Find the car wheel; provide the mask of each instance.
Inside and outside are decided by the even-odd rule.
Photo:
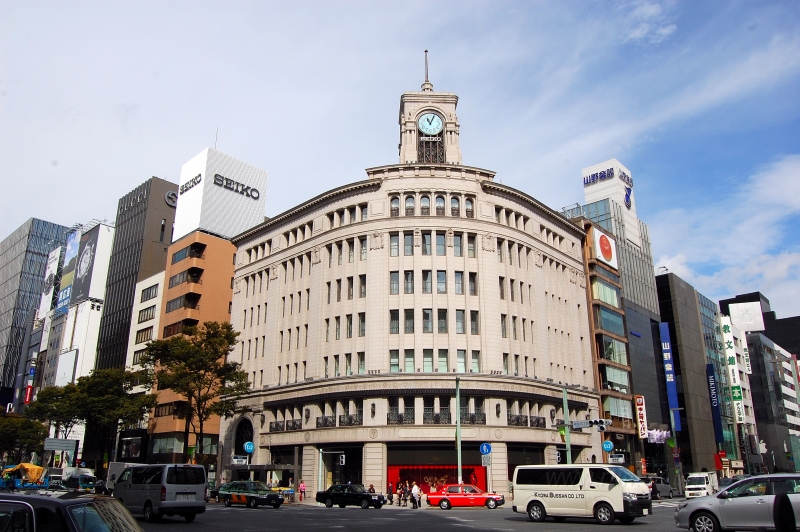
[[[383,505],[384,504],[378,503],[375,505],[375,509],[380,509]]]
[[[340,503],[337,505],[341,508],[345,508],[346,506],[346,504],[342,503]]]
[[[150,502],[147,502],[144,507],[143,512],[144,520],[149,523],[157,521],[158,517],[155,511],[154,511]]]
[[[363,509],[368,509],[370,506],[370,504],[368,500],[362,500],[360,504],[360,507]]]
[[[632,524],[635,518],[631,516],[626,516],[628,517],[619,517],[618,520],[623,524]]]
[[[528,507],[527,512],[530,520],[536,522],[540,522],[546,520],[546,512],[542,504],[538,502],[532,502]]]
[[[184,517],[186,521],[187,522],[191,523],[192,522],[195,520],[196,514],[192,513],[188,514],[187,513]]]
[[[611,506],[606,503],[600,503],[595,506],[594,512],[594,516],[598,523],[605,525],[609,525],[613,523],[615,518],[614,510]]]
[[[669,496],[668,495],[669,499],[673,499],[673,491],[671,490],[670,489]]]
[[[224,506],[229,507],[231,506],[231,501],[230,497],[225,497],[224,500]]]
[[[325,502],[325,506],[328,508],[332,508],[333,507],[333,503],[332,499],[327,499]]]
[[[497,507],[497,503],[495,499],[489,498],[486,502],[486,507],[491,510],[495,509]]]
[[[272,506],[274,509],[278,509],[281,505],[281,503],[277,502],[275,503],[273,503]]]
[[[706,512],[699,512],[690,518],[690,525],[695,532],[719,532],[719,526],[714,516]]]
[[[253,497],[252,497],[248,499],[248,507],[255,509],[258,505],[258,501]]]
[[[442,499],[439,504],[439,507],[444,510],[450,510],[452,506],[449,500],[446,499]]]
[[[566,519],[566,517],[562,516],[558,516],[553,518],[556,522],[564,522]]]

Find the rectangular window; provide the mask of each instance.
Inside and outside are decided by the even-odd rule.
[[[179,334],[183,331],[183,322],[177,322],[164,327],[164,332],[163,337],[165,338]]]
[[[443,294],[447,292],[446,271],[441,271],[437,271],[437,293]]]
[[[390,295],[394,295],[399,294],[399,271],[391,271],[390,274]]]
[[[325,341],[328,342],[329,342],[330,332],[330,321],[329,319],[325,319],[325,326],[326,330],[325,335]]]
[[[625,337],[624,325],[622,315],[603,307],[595,306],[594,308],[595,328],[602,329],[619,336]]]
[[[457,352],[457,369],[456,367],[458,373],[465,373],[467,368],[466,363],[467,365],[466,358],[466,350],[462,350],[458,349]]]
[[[358,314],[359,324],[358,322],[359,330],[359,337],[364,337],[365,335],[365,314],[366,313],[362,312]]]
[[[352,375],[352,358],[350,353],[346,353],[348,354],[345,354],[345,375]]]
[[[454,288],[455,290],[455,294],[460,295],[464,295],[464,277],[463,272],[457,271],[455,273],[455,284]]]
[[[423,333],[433,333],[433,326],[432,309],[423,309]]]
[[[338,265],[342,265],[343,261],[343,254],[344,252],[342,243],[339,243],[335,246],[337,247],[338,255],[337,259],[338,263]]]
[[[456,310],[456,334],[465,334],[465,310]]]
[[[423,349],[423,367],[422,372],[433,372],[433,349]]]
[[[339,302],[341,301],[342,283],[341,279],[340,279],[336,281],[336,301]]]
[[[517,338],[517,318],[516,316],[512,316],[511,325],[512,323],[512,337],[515,341]]]
[[[413,251],[414,246],[413,239],[413,233],[404,233],[404,256],[411,256],[414,254]]]
[[[364,205],[360,207],[361,215],[361,221],[367,221],[368,215],[368,209],[367,205]]]
[[[176,264],[176,263],[181,261],[188,257],[189,253],[189,247],[186,247],[174,253],[172,257],[172,264]]]
[[[505,300],[505,278],[503,277],[499,277],[499,295],[501,300]]]
[[[438,349],[438,371],[441,373],[448,373],[448,349]]]
[[[144,329],[137,331],[135,339],[135,343],[138,344],[146,342],[152,340],[153,336],[153,327],[149,327]]]
[[[459,257],[463,257],[463,247],[462,249],[463,233],[455,233],[453,237],[454,256]]]
[[[414,294],[414,271],[404,271],[404,293],[409,294]]]
[[[436,256],[446,256],[446,250],[445,233],[441,232],[436,232]]]
[[[620,341],[604,335],[603,335],[598,338],[599,350],[602,357],[606,359],[620,364],[627,365],[628,363],[627,350],[627,344]]]
[[[498,238],[497,245],[497,254],[498,262],[503,262],[504,260],[504,253],[503,251],[505,246],[504,245],[504,241],[499,239]]]
[[[422,270],[422,293],[432,293],[432,270]]]
[[[423,232],[421,236],[422,236],[422,255],[431,255],[432,249],[431,251],[432,243],[432,236],[431,232]]]
[[[510,374],[509,373],[509,354],[507,353],[503,353],[503,373],[506,375]]]
[[[399,334],[399,310],[390,310],[390,334]]]
[[[137,366],[140,362],[141,357],[146,351],[146,349],[140,349],[142,350],[138,350],[133,353],[133,359],[132,364]]]
[[[348,277],[347,280],[347,299],[351,301],[354,297],[354,278],[352,277]]]
[[[404,363],[405,361],[404,370],[407,373],[414,373],[415,369],[414,350],[412,349],[405,349],[404,356]]]
[[[515,251],[514,250],[514,244],[510,243],[509,244],[508,255],[509,261],[509,265],[513,266],[514,262],[513,259]]]
[[[477,295],[477,273],[473,272],[469,272],[468,276],[469,280],[469,295],[473,296]]]
[[[505,314],[501,314],[501,337],[503,338],[507,338],[507,315]]]
[[[476,237],[475,235],[468,235],[467,239],[468,251],[468,258],[475,258],[476,256],[476,247],[475,243]]]
[[[347,242],[348,248],[348,262],[350,263],[354,262],[355,252],[355,240],[352,239]]]
[[[328,259],[329,257],[328,264],[329,269],[332,265],[333,258],[334,254],[332,245],[327,245]]]
[[[470,311],[470,326],[471,334],[475,335],[479,334],[479,311]]]
[[[404,309],[404,333],[414,333],[414,309]]]
[[[174,311],[185,307],[185,297],[186,296],[182,295],[167,302],[166,307],[166,312],[169,313]]]
[[[329,360],[327,356],[323,358],[324,362],[324,378],[328,378],[329,376]],[[279,370],[279,382],[280,380],[280,368]]]
[[[363,274],[359,276],[359,296],[360,298],[364,298],[366,297],[367,289],[367,279],[366,274]]]
[[[140,302],[144,302],[154,298],[158,296],[158,284],[151,286],[142,290]]]
[[[186,282],[188,277],[188,270],[184,271],[170,277],[169,282],[169,288],[172,288],[176,286]]]
[[[527,328],[526,319],[524,318],[522,318],[522,326],[521,326],[523,341],[524,343],[526,340],[526,326]]]
[[[399,233],[391,233],[390,236],[390,256],[395,257],[399,256]]]
[[[472,372],[477,373],[481,372],[480,371],[480,351],[474,350],[472,352],[472,363],[471,368]]]
[[[596,277],[592,277],[592,291],[594,299],[602,301],[614,307],[619,308],[620,289],[605,281]]]
[[[327,304],[330,304],[331,302],[331,282],[327,282],[326,284],[327,292]]]
[[[399,372],[400,368],[399,354],[399,350],[390,350],[390,372],[394,373],[395,372]]]
[[[524,304],[524,284],[525,283],[521,282],[519,284],[519,294],[520,304]]]
[[[338,340],[340,339],[340,317],[338,316],[336,317],[335,318],[335,339]]]
[[[367,259],[367,237],[363,237],[359,239],[360,247],[360,260],[363,261]]]
[[[604,401],[604,410],[614,416],[626,419],[634,419],[631,401],[612,397],[606,397]]]
[[[334,376],[336,377],[340,376],[340,360],[339,355],[334,355]],[[287,381],[288,379],[288,373],[287,375]]]
[[[359,352],[358,355],[358,374],[365,374],[365,352]]]
[[[348,338],[352,338],[353,334],[353,323],[352,314],[347,314],[346,317],[346,337]]]
[[[447,309],[438,309],[437,313],[438,331],[440,333],[447,333]]]
[[[513,303],[515,300],[515,283],[514,279],[510,279],[509,286],[510,299]]]
[[[156,306],[154,305],[141,310],[139,311],[138,318],[138,324],[149,320],[154,319]]]

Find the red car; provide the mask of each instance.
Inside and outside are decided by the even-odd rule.
[[[446,510],[455,507],[472,507],[485,506],[490,509],[494,509],[498,506],[504,505],[505,501],[504,496],[493,493],[484,492],[474,485],[456,484],[451,485],[445,485],[441,490],[427,494],[427,503],[432,506],[438,506],[442,509]]]

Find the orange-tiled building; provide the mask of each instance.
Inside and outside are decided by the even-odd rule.
[[[236,248],[228,239],[199,230],[188,234],[171,244],[168,251],[165,290],[162,300],[159,339],[164,339],[181,333],[185,327],[210,321],[225,322],[230,321],[230,312]],[[157,405],[149,421],[150,447],[147,460],[152,463],[182,461],[184,449],[184,434],[186,423],[184,398],[169,390],[159,390]],[[214,463],[216,459],[219,430],[219,418],[213,415],[204,425],[204,448],[205,462]],[[190,429],[188,447],[196,447],[195,435]]]

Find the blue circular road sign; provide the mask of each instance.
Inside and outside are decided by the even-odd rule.
[[[612,452],[614,447],[612,442],[608,440],[607,440],[603,442],[602,447],[605,452]]]
[[[244,451],[249,454],[253,453],[255,447],[253,442],[249,441],[244,444]]]
[[[490,444],[488,443],[485,443],[481,444],[479,449],[481,454],[483,455],[487,455],[491,453],[492,449]]]

